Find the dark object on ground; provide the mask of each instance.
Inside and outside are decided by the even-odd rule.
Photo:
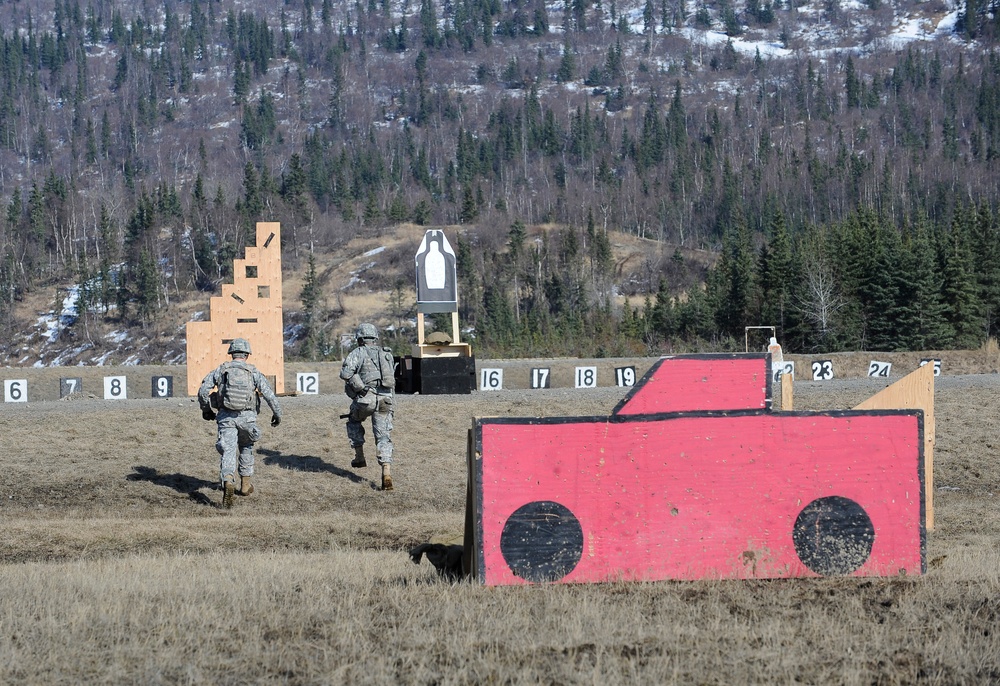
[[[465,577],[462,562],[464,549],[462,545],[449,545],[426,543],[417,546],[409,551],[409,555],[415,564],[419,564],[424,554],[437,571],[440,576],[452,582],[458,581]]]

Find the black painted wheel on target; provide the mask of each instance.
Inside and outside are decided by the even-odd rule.
[[[520,578],[533,582],[548,582],[560,580],[575,569],[582,556],[584,539],[580,522],[568,508],[554,501],[533,501],[522,506],[512,513],[505,524],[501,535],[500,546],[502,555],[513,573]]]
[[[851,499],[839,496],[828,496],[811,501],[797,516],[792,533],[796,553],[805,566],[815,573],[824,576],[847,575],[859,569],[870,558],[875,536],[872,521],[861,505]]]

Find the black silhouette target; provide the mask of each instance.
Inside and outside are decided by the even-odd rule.
[[[875,536],[873,524],[867,513],[856,501],[840,496],[828,496],[811,501],[799,514],[793,527],[793,539],[796,552],[802,563],[812,571],[823,576],[846,575],[860,568],[870,558]]]
[[[554,501],[533,501],[518,508],[507,520],[502,531],[500,542],[501,553],[513,573],[520,578],[533,582],[557,581],[573,571],[581,559],[584,541],[581,523],[568,508]]]

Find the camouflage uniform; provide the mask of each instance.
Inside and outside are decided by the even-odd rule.
[[[225,362],[204,378],[198,393],[199,403],[203,411],[207,408],[211,409],[210,397],[214,388],[220,387],[226,371],[236,365],[242,365],[251,372],[256,393],[260,393],[252,408],[236,411],[220,406],[216,417],[218,432],[216,448],[220,455],[220,480],[224,481],[238,472],[240,476],[251,476],[254,471],[253,443],[261,438],[262,432],[255,422],[260,409],[260,395],[265,399],[273,414],[272,425],[278,425],[275,420],[280,421],[281,411],[278,401],[267,380],[255,367],[244,360],[236,359]]]
[[[393,444],[391,438],[393,425],[394,383],[394,365],[390,348],[377,346],[375,338],[359,338],[359,345],[346,356],[339,377],[345,381],[345,392],[352,400],[346,431],[352,446],[356,449],[365,443],[364,419],[371,416],[372,430],[377,449],[377,460],[380,465],[392,464]]]

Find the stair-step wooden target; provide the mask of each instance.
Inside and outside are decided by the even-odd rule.
[[[189,395],[196,395],[202,379],[224,360],[229,359],[227,351],[230,342],[236,338],[246,338],[253,349],[249,360],[272,382],[274,393],[284,393],[284,363],[283,352],[281,248],[280,224],[276,222],[261,222],[256,224],[256,246],[246,248],[244,258],[233,261],[233,284],[222,284],[222,295],[210,298],[210,320],[187,323],[187,386]]]

